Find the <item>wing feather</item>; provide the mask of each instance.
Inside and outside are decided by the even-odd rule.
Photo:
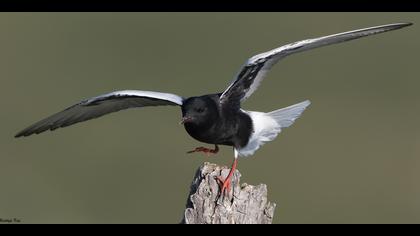
[[[102,95],[84,100],[44,119],[32,125],[16,134],[15,137],[28,136],[32,134],[38,134],[48,130],[54,130],[58,128],[69,126],[81,122],[96,118],[111,113],[126,109],[140,107],[151,106],[174,105],[182,105],[183,101],[183,98],[174,94],[149,91],[129,90],[118,91]]]
[[[355,30],[337,34],[311,39],[303,40],[285,45],[267,52],[256,55],[248,59],[239,72],[234,80],[222,94],[219,101],[223,104],[224,103],[235,104],[239,110],[240,103],[249,97],[258,87],[261,82],[265,77],[268,71],[281,59],[289,55],[328,45],[344,42],[367,36],[385,32],[398,29],[412,25],[412,23],[394,23],[396,24],[391,24]]]

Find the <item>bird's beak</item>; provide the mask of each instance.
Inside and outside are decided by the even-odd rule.
[[[184,124],[192,121],[193,120],[192,117],[186,116],[185,115],[179,123],[180,124]]]

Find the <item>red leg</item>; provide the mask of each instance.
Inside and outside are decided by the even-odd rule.
[[[218,153],[219,149],[218,145],[215,145],[215,149],[211,149],[203,147],[198,147],[191,151],[186,152],[188,153],[201,152],[205,153],[208,156],[212,155],[210,154],[214,154]]]
[[[216,178],[220,181],[220,185],[221,189],[220,194],[222,195],[230,191],[231,181],[231,179],[235,170],[236,170],[237,162],[237,158],[235,158],[229,173],[225,180],[221,180],[223,179],[219,176]]]

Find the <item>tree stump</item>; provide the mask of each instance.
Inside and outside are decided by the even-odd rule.
[[[205,162],[197,171],[191,186],[191,190],[187,202],[182,223],[187,224],[271,224],[273,217],[276,204],[268,202],[267,195],[267,187],[264,183],[256,186],[245,184],[240,185],[240,179],[241,175],[238,169],[234,172],[231,185],[231,190],[224,196],[220,196],[220,188],[216,179],[218,175],[224,179],[228,174],[230,169],[227,167],[220,167],[215,164]]]

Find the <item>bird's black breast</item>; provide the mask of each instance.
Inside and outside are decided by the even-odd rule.
[[[237,147],[242,147],[247,144],[253,131],[252,121],[249,115],[237,109],[221,109],[219,100],[220,94],[216,94],[212,95],[207,95],[196,98],[204,101],[210,112],[200,123],[186,123],[185,128],[189,135],[201,142],[212,144],[227,145]],[[188,113],[188,111],[183,111],[183,113]],[[186,107],[182,109],[189,109]]]

